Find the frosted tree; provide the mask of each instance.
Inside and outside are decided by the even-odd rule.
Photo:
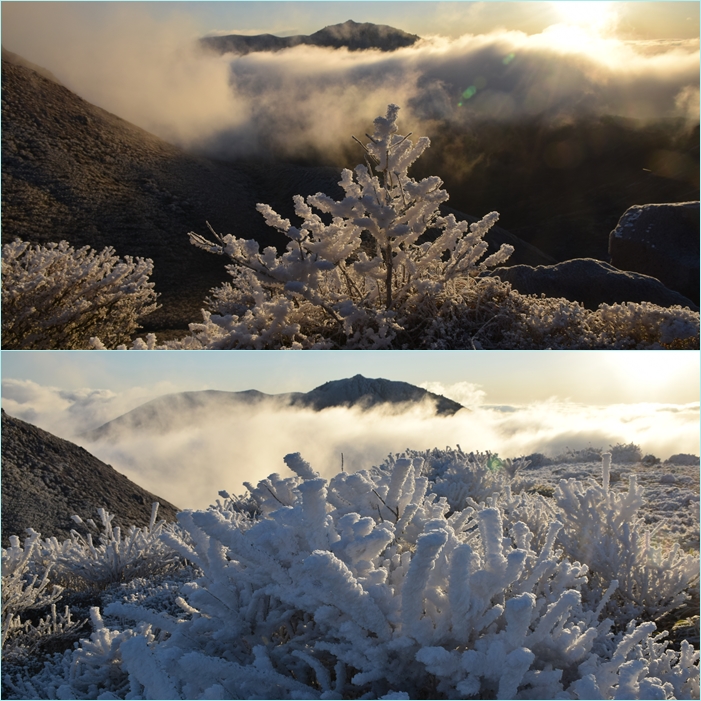
[[[571,300],[520,294],[499,278],[488,275],[490,268],[505,262],[514,249],[506,244],[489,256],[485,236],[499,216],[495,211],[473,224],[440,214],[440,207],[449,197],[436,175],[419,181],[408,176],[409,169],[430,144],[427,137],[413,141],[397,132],[398,107],[390,104],[385,116],[377,117],[368,143],[358,142],[365,151],[365,163],[341,173],[342,200],[337,201],[323,193],[294,198],[295,213],[301,223],[294,225],[266,204],[256,206],[268,225],[287,237],[286,250],[281,254],[271,246],[261,251],[258,242],[212,232],[213,240],[190,232],[190,242],[204,250],[228,257],[231,281],[210,291],[202,322],[189,324],[190,335],[159,345],[154,335],[133,341],[133,349],[395,348],[456,349],[500,348],[505,349],[695,349],[699,347],[699,314],[687,308],[663,308],[647,303],[603,304],[594,312]],[[95,348],[105,347],[98,337],[90,341]]]
[[[65,241],[37,246],[17,239],[2,247],[2,344],[4,349],[71,349],[90,348],[90,338],[99,336],[104,347],[112,347],[130,340],[138,328],[138,319],[157,309],[154,285],[148,280],[154,266],[151,260],[126,256],[123,261],[114,255],[114,248],[108,247],[99,253],[87,246],[76,250]]]
[[[436,175],[416,182],[407,171],[431,143],[425,136],[415,142],[397,133],[398,106],[390,105],[385,116],[374,120],[374,134],[364,146],[366,162],[353,170],[343,169],[340,184],[346,196],[339,202],[324,194],[294,198],[296,215],[303,221],[299,228],[277,214],[268,204],[256,206],[267,223],[290,239],[282,256],[272,246],[260,251],[256,241],[214,234],[215,242],[191,232],[191,243],[205,250],[229,256],[232,281],[213,291],[203,323],[190,325],[195,335],[191,347],[250,348],[286,347],[301,348],[360,348],[419,347],[428,328],[472,286],[480,285],[476,275],[505,261],[514,250],[506,244],[483,260],[489,246],[483,237],[499,217],[494,211],[477,223],[458,222],[453,215],[439,216],[439,206],[449,198]],[[437,236],[425,237],[431,229]]]

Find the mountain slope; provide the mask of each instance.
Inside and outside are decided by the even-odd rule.
[[[148,525],[153,501],[160,502],[159,517],[174,521],[179,508],[145,490],[77,445],[57,437],[37,427],[8,415],[2,409],[2,503],[1,516],[3,545],[7,545],[10,535],[25,536],[27,527],[33,528],[45,536],[68,537],[70,530],[77,527],[70,517],[75,514],[84,518],[97,519],[96,510],[102,506],[115,516],[115,526]]]
[[[313,194],[321,190],[338,196],[338,170],[289,166],[270,168],[269,164],[236,166],[188,154],[141,129],[89,103],[5,51],[2,64],[2,238],[5,243],[18,237],[36,243],[65,240],[75,246],[89,245],[98,250],[112,245],[118,254],[151,258],[154,262],[153,278],[163,308],[150,316],[144,327],[148,330],[187,329],[188,322],[201,320],[200,310],[210,289],[229,278],[225,271],[226,260],[195,248],[188,241],[188,231],[206,233],[208,220],[217,231],[258,240],[262,246],[283,244],[283,237],[265,224],[263,218],[255,209],[256,202],[277,200],[272,195]]]
[[[348,379],[328,382],[306,393],[285,393],[270,395],[254,390],[231,392],[212,390],[176,393],[156,398],[84,434],[85,438],[91,441],[104,440],[113,441],[126,433],[142,431],[162,433],[182,429],[204,418],[208,412],[220,413],[245,406],[253,411],[257,408],[264,410],[286,405],[320,411],[333,407],[356,407],[366,409],[380,405],[401,405],[405,403],[417,403],[427,400],[434,401],[437,415],[451,415],[465,408],[458,403],[408,383],[381,379],[370,379],[357,375]]]
[[[387,52],[393,51],[399,48],[414,45],[420,37],[389,26],[370,23],[359,23],[349,20],[344,23],[328,26],[310,35],[298,35],[287,37],[279,37],[271,34],[255,35],[240,35],[236,34],[205,37],[200,40],[201,44],[209,49],[221,54],[232,53],[243,55],[254,52],[269,51],[278,51],[300,45],[310,45],[334,48],[346,48],[352,51],[375,49]]]

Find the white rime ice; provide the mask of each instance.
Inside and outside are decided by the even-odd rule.
[[[76,250],[65,241],[35,246],[17,239],[2,246],[2,345],[4,349],[58,348],[67,349],[112,348],[129,340],[139,327],[137,322],[140,318],[157,309],[154,284],[148,280],[154,266],[151,260],[126,256],[124,260],[118,258],[110,246],[99,252],[85,246]]]
[[[232,282],[212,291],[211,312],[205,312],[203,324],[191,324],[192,336],[177,347],[240,348],[387,348],[410,339],[413,327],[429,327],[443,308],[447,315],[462,286],[477,286],[476,275],[507,260],[514,248],[506,244],[485,258],[489,246],[483,238],[499,217],[494,211],[476,223],[458,222],[453,214],[440,216],[438,207],[450,198],[436,175],[416,182],[407,171],[431,143],[425,136],[415,142],[397,133],[398,106],[391,104],[384,115],[374,119],[374,132],[364,147],[366,162],[352,170],[344,169],[339,184],[346,195],[338,202],[323,193],[294,197],[295,213],[303,223],[298,228],[266,204],[256,205],[267,225],[288,237],[287,249],[281,256],[270,246],[261,252],[256,241],[215,234],[215,242],[190,232],[191,243],[205,250],[229,256]],[[432,241],[421,238],[431,229],[437,232]]]
[[[50,698],[151,699],[347,699],[474,698],[519,699],[693,699],[699,696],[698,655],[685,640],[677,653],[655,632],[655,624],[622,617],[622,612],[662,611],[679,603],[698,570],[698,559],[675,551],[659,556],[635,515],[643,497],[633,479],[628,493],[614,493],[607,484],[611,455],[604,456],[603,484],[562,480],[556,494],[557,508],[539,495],[514,495],[505,479],[483,478],[499,490],[477,501],[465,490],[452,490],[454,500],[435,494],[448,472],[456,485],[462,470],[465,486],[478,485],[490,456],[465,454],[460,449],[399,456],[376,468],[323,480],[298,453],[284,458],[295,476],[272,475],[235,500],[227,497],[206,511],[182,511],[178,528],[160,534],[162,542],[198,568],[194,580],[180,586],[174,609],[162,613],[135,603],[115,602],[105,607],[114,630],[92,609],[93,633],[73,650],[58,656],[34,679],[6,681],[18,699],[38,693]],[[23,558],[16,539],[2,562],[4,567]],[[645,599],[642,584],[650,582],[657,593]],[[511,477],[521,464],[504,464]]]

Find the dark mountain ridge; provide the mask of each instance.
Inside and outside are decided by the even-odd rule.
[[[91,518],[97,521],[97,508],[106,508],[115,518],[114,524],[124,527],[148,524],[153,501],[159,501],[159,517],[173,522],[179,509],[163,499],[142,488],[77,445],[9,415],[2,409],[2,502],[1,517],[3,546],[8,545],[10,535],[26,536],[26,528],[32,527],[46,537],[68,538],[72,529],[82,529],[71,518],[75,513],[84,519]]]
[[[310,35],[300,35],[281,37],[272,34],[254,35],[245,35],[235,34],[205,37],[200,40],[201,45],[220,54],[231,53],[242,55],[254,52],[279,51],[301,45],[308,45],[335,48],[346,48],[351,51],[374,49],[386,52],[390,52],[403,47],[410,46],[419,41],[420,37],[389,26],[370,23],[359,23],[349,20],[344,23],[328,26]]]
[[[294,392],[269,395],[255,390],[235,392],[209,390],[168,394],[150,401],[82,435],[90,441],[105,440],[116,440],[123,432],[146,431],[162,433],[185,428],[207,412],[215,411],[219,413],[244,406],[252,408],[273,408],[277,406],[287,406],[312,409],[318,411],[334,407],[358,407],[363,410],[382,405],[389,409],[402,408],[405,403],[418,403],[428,400],[434,402],[436,415],[451,415],[465,408],[461,404],[405,382],[365,378],[361,374],[351,378],[328,382],[306,393]]]

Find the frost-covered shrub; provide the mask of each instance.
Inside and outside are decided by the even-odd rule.
[[[463,461],[469,473],[487,465],[459,451],[432,451],[427,462],[418,454],[390,458],[382,467],[323,480],[297,453],[285,458],[295,477],[272,475],[250,489],[243,501],[225,494],[213,509],[180,513],[181,531],[163,535],[164,540],[200,569],[201,576],[180,588],[179,611],[159,612],[137,603],[116,602],[106,607],[105,616],[116,617],[111,625],[93,610],[93,634],[74,652],[54,660],[50,692],[59,698],[265,698],[269,699],[414,698],[585,699],[597,698],[690,699],[699,697],[698,655],[686,641],[676,653],[660,638],[650,637],[656,625],[632,621],[619,631],[603,615],[619,584],[614,578],[595,592],[586,561],[575,561],[567,549],[566,523],[554,510],[536,513],[545,498],[511,494],[510,486],[480,503],[457,510],[430,489]],[[634,515],[637,491],[616,501],[602,485],[603,498],[577,499],[570,506],[597,520],[625,526]],[[546,525],[540,538],[526,522],[539,519]],[[38,686],[31,680],[14,685],[17,690]],[[114,627],[117,620],[134,623],[131,628]],[[579,494],[576,484],[562,483]]]
[[[213,242],[191,232],[191,242],[202,249],[230,256],[232,282],[212,292],[210,303],[213,313],[205,315],[204,324],[192,326],[202,344],[221,347],[378,348],[416,346],[429,324],[442,314],[443,305],[460,295],[459,288],[467,284],[484,285],[475,279],[478,274],[505,261],[514,249],[504,243],[499,251],[482,260],[489,246],[482,238],[499,217],[494,211],[476,223],[458,222],[453,215],[439,216],[439,206],[449,199],[440,179],[434,176],[416,182],[407,171],[430,144],[426,136],[415,142],[397,133],[398,106],[390,105],[385,116],[375,119],[374,132],[365,146],[367,164],[344,170],[340,183],[346,197],[338,202],[321,193],[306,198],[295,196],[295,212],[303,223],[297,228],[264,203],[257,206],[267,223],[290,239],[285,253],[280,257],[272,247],[260,252],[257,242],[224,235]],[[432,229],[439,235],[427,241],[423,234]]]
[[[165,544],[161,536],[169,530],[164,520],[157,521],[158,503],[154,502],[149,525],[144,527],[130,526],[124,534],[119,526],[112,527],[113,516],[104,509],[98,509],[102,530],[97,536],[98,542],[94,543],[93,534],[89,532],[84,536],[73,530],[70,538],[61,542],[54,537],[39,542],[39,557],[52,565],[54,579],[74,591],[85,589],[102,589],[113,583],[129,581],[138,577],[156,576],[181,567],[183,563],[176,553]],[[97,525],[89,518],[87,525],[97,532]],[[78,516],[73,516],[74,522],[84,524],[83,520]]]
[[[10,637],[23,633],[28,634],[32,627],[30,622],[21,620],[20,615],[26,611],[45,607],[56,602],[62,593],[62,588],[50,583],[49,575],[51,570],[51,564],[37,569],[34,560],[38,547],[40,534],[32,531],[22,547],[17,536],[10,536],[10,547],[2,550],[2,648]]]
[[[493,211],[476,223],[458,222],[452,214],[440,216],[439,206],[450,198],[436,175],[416,182],[407,171],[431,143],[425,136],[413,142],[397,132],[398,107],[390,104],[385,116],[376,118],[370,141],[364,145],[365,162],[352,171],[344,168],[339,184],[346,195],[338,202],[323,193],[294,197],[295,213],[302,224],[296,226],[263,203],[256,205],[268,225],[287,237],[286,251],[280,255],[272,246],[261,251],[257,242],[211,232],[215,240],[190,232],[191,243],[211,253],[228,256],[231,281],[210,291],[202,322],[190,324],[190,336],[159,345],[154,335],[133,341],[132,349],[229,349],[332,348],[365,349],[582,349],[615,348],[646,349],[699,348],[699,313],[679,307],[663,308],[646,302],[603,305],[593,311],[566,299],[520,294],[489,270],[505,262],[514,250],[507,244],[485,258],[489,246],[484,238],[499,216]],[[97,335],[90,340],[93,348],[106,347]]]
[[[611,453],[604,453],[602,485],[590,480],[583,482],[574,479],[562,480],[555,491],[555,499],[560,510],[559,517],[564,526],[560,539],[568,556],[586,563],[590,569],[589,587],[596,590],[614,579],[619,580],[616,595],[616,618],[619,623],[643,614],[653,618],[684,603],[687,599],[686,589],[699,577],[699,558],[683,553],[677,543],[667,550],[650,544],[655,530],[647,530],[637,512],[643,504],[643,490],[638,486],[636,476],[631,474],[627,493],[617,493],[609,488]]]
[[[391,455],[376,469],[392,471],[397,459],[420,459],[422,463],[421,474],[427,477],[429,486],[428,491],[446,499],[451,511],[461,511],[466,507],[482,503],[495,494],[502,493],[511,483],[518,470],[528,465],[528,461],[524,458],[519,460],[501,459],[496,454],[475,452],[465,453],[458,444],[456,449],[448,447],[443,450],[436,449],[424,451],[407,450],[401,457]]]
[[[129,341],[138,327],[138,319],[157,309],[155,287],[148,279],[154,266],[151,260],[126,256],[123,261],[114,255],[114,248],[108,247],[99,253],[86,246],[76,250],[65,241],[35,246],[17,239],[2,247],[2,344],[5,349],[77,349],[90,347],[90,338],[98,336],[107,348]]]
[[[699,349],[699,313],[680,306],[660,307],[648,302],[626,302],[612,305],[602,304],[593,314],[593,327],[603,346],[618,349],[653,349],[657,348],[678,349]]]
[[[611,461],[618,464],[639,464],[643,459],[643,454],[639,445],[633,443],[625,444],[620,443],[610,447]]]

